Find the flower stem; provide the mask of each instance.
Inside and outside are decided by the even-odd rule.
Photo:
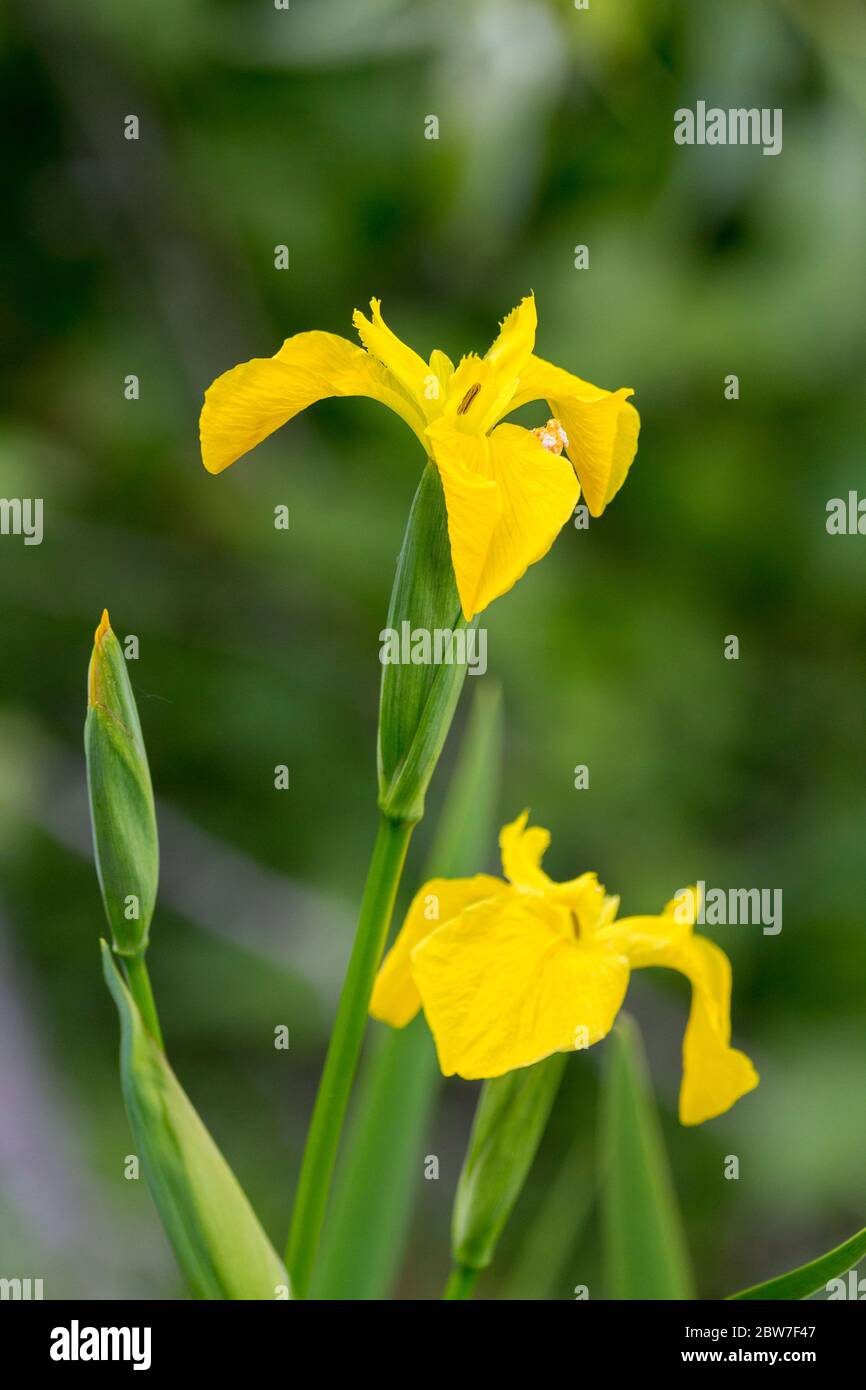
[[[381,816],[364,892],[357,931],[309,1129],[299,1179],[286,1258],[295,1298],[307,1297],[326,1208],[340,1136],[365,1031],[368,1007],[376,974],[387,937],[405,857],[414,822],[397,821]]]
[[[459,1264],[454,1266],[443,1294],[443,1300],[466,1300],[471,1299],[480,1270]]]
[[[146,1028],[164,1052],[164,1045],[153,993],[143,953],[140,955],[123,957],[130,991],[134,999]]]

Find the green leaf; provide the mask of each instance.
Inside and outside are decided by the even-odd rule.
[[[693,1282],[678,1208],[639,1032],[633,1020],[622,1013],[604,1046],[607,1052],[602,1097],[602,1210],[607,1297],[619,1300],[660,1300],[693,1298]]]
[[[424,1144],[438,1087],[438,1068],[433,1043],[425,1020],[419,1016],[404,1031],[378,1026],[359,1084],[356,1106],[351,1119],[312,1289],[313,1298],[345,1300],[375,1300],[387,1297],[395,1277],[417,1188],[423,1179]]]
[[[518,1250],[504,1296],[508,1301],[532,1301],[563,1298],[574,1281],[567,1283],[564,1275],[591,1210],[594,1197],[593,1175],[585,1154],[585,1140],[581,1138],[570,1146],[544,1195]]]
[[[387,1297],[395,1279],[406,1240],[414,1201],[422,1181],[426,1138],[441,1077],[432,1040],[425,1020],[419,1016],[404,1030],[376,1025],[372,1048],[365,1063],[343,1153],[313,1289],[319,1298],[376,1300]],[[502,756],[503,728],[500,692],[494,683],[482,682],[478,686],[423,878],[471,874],[486,860],[493,842]]]
[[[121,1027],[121,1081],[126,1107],[143,1172],[175,1255],[196,1298],[212,1300],[273,1300],[288,1297],[289,1278],[241,1188],[177,1080],[164,1055],[143,1026],[139,1012],[122,979],[106,942],[101,943],[104,975],[119,1012]]]
[[[728,1296],[730,1300],[801,1300],[826,1287],[831,1280],[840,1278],[850,1270],[855,1268],[866,1255],[866,1227],[841,1245],[806,1265],[763,1283]]]
[[[481,1270],[491,1263],[498,1239],[518,1198],[532,1164],[561,1081],[568,1054],[558,1052],[540,1063],[511,1072],[483,1084],[464,1165],[458,1184],[452,1221],[452,1255],[459,1270]]]
[[[466,662],[387,662],[382,667],[378,740],[379,805],[384,814],[395,820],[416,821],[423,816],[426,791],[449,730],[467,671]],[[404,632],[441,633],[453,633],[459,643],[468,643],[478,621],[467,624],[463,618],[452,565],[443,490],[436,467],[428,461],[414,498],[398,562],[386,626],[402,642]]]
[[[97,873],[115,950],[123,956],[141,955],[145,951],[157,893],[159,866],[158,837],[150,775],[136,704],[127,673],[125,658],[105,612],[96,633],[88,677],[88,709],[84,735],[91,817]]]

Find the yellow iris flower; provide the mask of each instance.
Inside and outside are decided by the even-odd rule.
[[[379,972],[370,1007],[371,1015],[398,1028],[407,1025],[422,1006],[436,1042],[442,1072],[470,1079],[491,1078],[537,1062],[555,1052],[590,1046],[609,1033],[624,999],[631,969],[662,965],[685,973],[692,985],[691,1009],[684,1037],[679,1113],[683,1125],[694,1125],[721,1114],[760,1080],[748,1056],[730,1046],[731,965],[721,948],[692,931],[698,910],[696,889],[683,890],[658,916],[616,917],[620,899],[608,896],[593,872],[561,884],[550,879],[540,864],[551,837],[545,829],[527,826],[527,812],[501,831],[500,844],[506,881],[487,875],[455,880],[433,879],[416,894],[405,922]]]
[[[202,459],[209,472],[220,473],[306,407],[329,396],[367,396],[389,406],[412,428],[439,471],[445,497],[452,559],[463,613],[467,621],[512,587],[531,564],[544,557],[577,503],[581,487],[590,512],[597,517],[623,484],[636,451],[639,420],[627,387],[609,393],[533,355],[537,319],[534,297],[530,294],[503,320],[500,333],[484,358],[466,355],[456,368],[444,353],[435,349],[427,363],[384,324],[378,300],[371,300],[371,318],[356,310],[353,321],[364,347],[328,332],[302,332],[286,340],[274,357],[249,360],[220,376],[207,391],[200,421]],[[548,403],[553,419],[536,431],[499,422],[520,406],[538,399]]]

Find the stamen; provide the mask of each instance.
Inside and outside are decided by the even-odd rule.
[[[481,389],[481,383],[475,383],[467,392],[457,411],[457,415],[465,414],[475,397]]]
[[[534,435],[540,442],[545,449],[557,456],[561,455],[564,449],[568,447],[569,441],[566,433],[560,422],[554,418],[550,418],[545,427],[540,427],[532,431]]]

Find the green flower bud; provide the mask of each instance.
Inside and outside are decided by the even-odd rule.
[[[381,683],[378,745],[379,805],[384,814],[395,820],[414,822],[423,817],[425,794],[449,730],[472,654],[477,618],[468,624],[463,617],[452,564],[444,496],[437,469],[428,461],[414,498],[398,562],[385,632],[381,634],[383,671]]]
[[[120,644],[111,628],[106,609],[96,633],[88,676],[88,709],[85,727],[85,744],[92,829],[98,877],[115,950],[122,956],[138,956],[146,950],[158,885],[158,839],[151,780],[137,710]]]
[[[519,1196],[541,1140],[559,1087],[568,1054],[556,1053],[545,1060],[484,1083],[478,1105],[466,1157],[457,1188],[452,1221],[452,1253],[456,1267],[466,1270],[481,1270],[490,1264],[500,1235]]]

